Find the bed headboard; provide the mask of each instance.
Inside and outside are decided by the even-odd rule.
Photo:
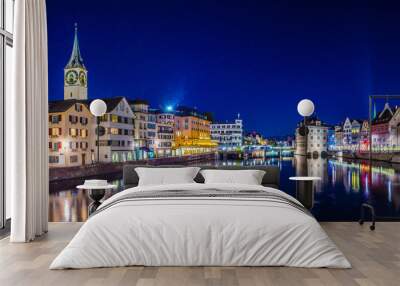
[[[267,171],[262,180],[262,185],[267,187],[271,187],[279,189],[280,185],[280,171],[279,167],[275,166],[203,166],[199,166],[202,169],[209,169],[232,170],[244,170],[248,169],[261,170]],[[138,185],[139,178],[135,170],[136,167],[142,167],[137,165],[124,165],[123,170],[123,179],[124,189],[134,187]],[[162,167],[166,168],[179,167],[186,167],[181,165],[170,165],[154,166],[150,166],[146,165],[145,167]],[[198,183],[204,183],[204,179],[200,173],[199,173],[194,180]]]

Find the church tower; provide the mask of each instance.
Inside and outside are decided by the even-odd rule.
[[[68,63],[64,69],[64,100],[73,99],[83,100],[87,100],[87,71],[84,65],[80,52],[78,40],[78,30],[76,22],[75,24],[75,32],[73,48],[71,56]]]

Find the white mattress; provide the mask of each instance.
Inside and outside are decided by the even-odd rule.
[[[193,184],[138,187],[132,188],[117,194],[105,201],[100,207],[105,209],[92,217],[84,224],[73,239],[51,264],[50,269],[106,267],[135,265],[156,266],[278,266],[351,268],[350,264],[313,217],[290,205],[269,201],[254,199],[213,198],[157,199],[134,201],[125,201],[115,204],[111,203],[128,193],[152,190],[202,190],[212,188],[235,190],[265,190],[298,202],[293,198],[278,190],[261,186],[230,184]]]

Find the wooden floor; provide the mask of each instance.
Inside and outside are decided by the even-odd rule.
[[[376,231],[371,233],[367,225],[360,226],[356,223],[339,222],[341,223],[322,223],[323,227],[351,262],[353,266],[351,270],[328,269],[310,269],[279,267],[133,267],[80,270],[48,270],[48,266],[81,226],[81,223],[51,223],[48,235],[32,243],[26,244],[10,244],[7,238],[0,241],[0,285],[4,286],[31,285],[66,285],[70,286],[79,285],[138,285],[142,286],[165,285],[169,286],[190,285],[225,285],[229,286],[240,285],[246,286],[277,285],[369,285],[396,286],[400,285],[400,223],[392,222],[378,223]]]

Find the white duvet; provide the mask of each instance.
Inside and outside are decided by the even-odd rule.
[[[126,201],[113,205],[92,217],[86,222],[68,245],[51,264],[50,269],[106,267],[135,265],[156,266],[280,266],[350,268],[350,264],[314,218],[289,205],[254,199],[211,198],[157,199],[140,201]],[[137,187],[123,191],[106,200],[99,208],[105,207],[120,197],[130,192],[174,190],[202,190],[212,188],[234,190],[264,190],[275,193],[295,201],[292,197],[278,190],[261,186],[230,184],[195,184],[189,184]]]

